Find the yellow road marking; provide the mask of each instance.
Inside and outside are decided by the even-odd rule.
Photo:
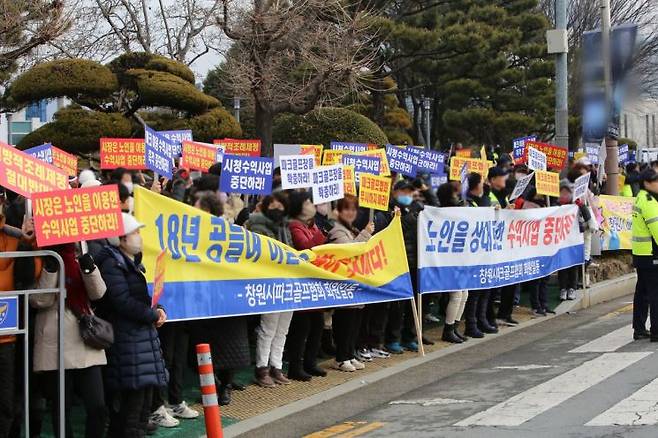
[[[385,425],[385,423],[379,422],[373,422],[357,429],[348,432],[337,436],[336,438],[351,438],[355,437],[360,436],[369,432],[379,429]]]
[[[625,313],[632,312],[633,308],[633,304],[628,304],[614,311],[600,317],[599,319],[602,320],[610,319],[618,316]]]
[[[354,429],[354,427],[367,424],[367,422],[346,422],[341,424],[335,425],[314,433],[305,436],[304,438],[327,438],[335,436],[338,434]]]

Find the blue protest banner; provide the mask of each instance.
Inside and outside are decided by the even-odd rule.
[[[193,136],[191,130],[173,130],[171,131],[156,131],[161,135],[169,140],[173,143],[175,147],[173,156],[177,157],[182,155],[182,141],[193,141]]]
[[[157,174],[165,177],[169,179],[173,179],[173,161],[175,146],[170,140],[164,137],[149,127],[145,125],[145,164],[147,168]]]
[[[445,155],[437,151],[412,147],[407,149],[418,156],[417,165],[417,171],[437,175],[441,175],[445,173],[444,166],[445,168]]]
[[[513,140],[513,157],[515,161],[522,159],[524,157],[525,145],[526,141],[536,141],[536,136],[528,136],[526,137],[517,138]]]
[[[53,165],[52,143],[46,143],[41,145],[22,151],[40,160]]]
[[[266,195],[270,193],[272,189],[273,167],[273,159],[265,157],[253,157],[230,155],[223,155],[222,172],[220,182],[220,190],[229,193],[238,193],[254,195]]]
[[[390,170],[410,177],[416,177],[418,160],[419,157],[416,152],[409,150],[414,148],[403,148],[391,145],[386,145],[386,153],[389,163]]]
[[[330,145],[330,149],[335,150],[344,150],[353,152],[357,153],[362,152],[369,150],[369,145],[364,143],[340,142],[335,141],[331,141]]]
[[[430,174],[430,182],[432,189],[436,190],[439,186],[448,182],[448,175],[446,174],[440,175],[436,175],[432,174],[431,176]]]
[[[18,309],[19,309],[17,296],[8,296],[0,298],[0,332],[7,330],[18,330]]]
[[[357,184],[359,181],[359,173],[367,173],[375,175],[380,175],[381,171],[381,161],[379,157],[360,155],[342,155],[342,165],[354,166]]]
[[[619,155],[618,160],[620,165],[624,165],[628,163],[629,161],[629,148],[628,144],[624,144],[619,146]]]

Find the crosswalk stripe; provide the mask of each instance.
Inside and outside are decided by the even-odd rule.
[[[606,353],[552,379],[527,390],[486,410],[473,415],[455,424],[459,427],[472,426],[518,426],[612,376],[623,369],[648,356],[652,352],[636,352],[632,353]]]
[[[587,423],[586,426],[610,426],[621,425],[625,426],[646,425],[654,425],[658,424],[658,378],[651,382],[620,402]]]
[[[621,328],[591,341],[577,348],[570,350],[569,353],[606,353],[615,351],[633,341],[633,331],[631,326],[625,326]]]

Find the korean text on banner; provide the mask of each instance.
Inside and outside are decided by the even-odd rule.
[[[173,130],[171,131],[157,131],[158,134],[164,137],[168,140],[174,145],[173,150],[173,157],[181,156],[182,152],[182,147],[183,141],[192,141],[193,139],[192,130]]]
[[[526,136],[528,137],[517,138],[513,140],[513,157],[515,162],[523,159],[525,151],[525,143],[528,141],[535,141],[537,136]]]
[[[164,291],[165,279],[166,265],[168,257],[168,253],[166,248],[159,253],[156,259],[154,276],[152,298],[151,305],[152,309],[156,307]]]
[[[471,150],[470,148],[466,148],[464,149],[460,149],[455,151],[455,156],[463,158],[470,158],[471,156]]]
[[[541,152],[546,154],[547,158],[547,169],[561,170],[565,167],[568,159],[568,153],[567,148],[555,145],[533,141],[525,141],[525,149],[522,161],[526,163],[529,148],[534,148]]]
[[[410,148],[410,150],[418,155],[417,167],[417,171],[437,175],[441,175],[445,173],[444,166],[445,168],[445,155],[437,151],[415,148]]]
[[[0,142],[0,185],[30,199],[35,193],[69,189],[68,175],[62,170],[52,165],[46,163],[7,144]]]
[[[386,145],[386,153],[391,171],[393,171],[409,177],[415,177],[417,173],[417,168],[419,155],[409,150],[410,148],[403,148],[392,145]]]
[[[48,143],[25,150],[24,152],[35,157],[64,171],[70,176],[77,176],[78,160],[76,156],[68,153],[56,147],[49,143]]]
[[[312,154],[315,159],[315,165],[320,167],[322,160],[323,152],[324,148],[323,145],[300,145],[301,149],[300,153],[303,155]]]
[[[485,161],[478,159],[456,157],[452,157],[450,164],[450,180],[456,181],[460,181],[460,174],[462,167],[466,164],[469,173],[477,173],[486,178],[489,170],[493,163],[489,161]]]
[[[588,157],[593,165],[599,165],[599,158],[601,151],[601,143],[586,143],[584,144],[587,157]]]
[[[165,177],[169,179],[173,179],[173,159],[177,150],[176,146],[172,141],[161,135],[149,127],[145,125],[145,164],[147,168],[157,174]]]
[[[544,195],[556,198],[560,196],[560,182],[559,173],[537,170],[535,173],[535,180],[536,190],[537,194]]]
[[[118,186],[115,184],[90,188],[39,193],[33,196],[33,215],[37,242],[40,247],[76,242],[83,240],[93,240],[123,235],[123,223],[119,199]]]
[[[365,208],[371,208],[375,210],[388,211],[389,209],[389,201],[391,185],[391,178],[387,177],[383,177],[367,174],[362,174],[359,190],[359,206]]]
[[[222,140],[214,140],[213,144],[220,144],[224,146],[225,152],[228,155],[242,156],[257,157],[261,157],[261,139],[248,139],[243,140],[237,139],[224,139]]]
[[[546,154],[532,147],[528,148],[528,167],[530,170],[534,170],[547,171],[547,158]]]
[[[376,145],[373,145],[362,143],[344,142],[330,141],[330,150],[341,150],[355,153],[364,152],[377,147]]]
[[[509,198],[510,202],[514,200],[521,196],[525,191],[528,185],[534,176],[534,172],[524,176],[517,180],[515,187],[512,193]]]
[[[600,235],[602,251],[613,250],[628,250],[632,249],[632,215],[635,199],[631,197],[625,197],[602,195],[598,197],[598,207],[600,209],[602,220],[600,224],[601,235]]]
[[[590,177],[591,173],[587,173],[579,177],[575,180],[573,190],[572,197],[574,202],[585,197],[589,188]]]
[[[115,138],[100,138],[100,163],[101,169],[115,169],[121,167],[130,170],[143,170],[147,169],[145,163],[145,143],[144,139]]]
[[[448,182],[448,176],[444,174],[442,175],[430,175],[430,181],[432,189],[436,190],[439,186],[443,184]]]
[[[204,172],[207,172],[209,168],[217,162],[218,148],[216,145],[205,143],[184,140],[182,144],[182,160],[181,167],[191,170],[196,170]]]
[[[288,189],[307,188],[312,186],[312,175],[315,164],[315,159],[314,155],[293,155],[289,156],[280,156],[280,165],[282,189]]]
[[[492,208],[471,208],[467,210],[462,207],[444,208],[426,207],[419,215],[418,238],[419,281],[421,293],[461,290],[472,290],[496,288],[544,277],[558,270],[583,263],[584,256],[583,237],[579,230],[577,205],[521,210],[496,210]]]
[[[273,159],[262,157],[250,157],[229,155],[225,155],[222,166],[222,173],[220,179],[220,190],[229,193],[238,193],[254,195],[266,195],[270,193],[272,189],[273,167]]]
[[[294,310],[329,308],[410,299],[413,293],[406,258],[400,220],[397,216],[388,227],[375,235],[368,242],[345,245],[325,245],[299,252],[273,239],[250,232],[243,228],[184,204],[138,187],[135,191],[136,218],[146,226],[141,231],[144,244],[143,258],[147,280],[153,284],[156,258],[165,247],[169,253],[166,289],[159,302],[167,309],[169,321],[278,312]]]
[[[364,152],[358,153],[355,155],[362,155],[374,157],[378,157],[380,160],[380,169],[379,176],[389,176],[391,175],[387,157],[385,149],[379,148],[378,149],[374,149]]]
[[[336,150],[328,149],[323,151],[323,158],[322,165],[329,165],[338,164],[342,163],[342,156],[350,152],[343,150]]]
[[[344,179],[343,166],[339,164],[336,165],[315,167],[312,171],[312,183],[313,203],[316,205],[344,198]]]
[[[342,165],[354,166],[357,185],[360,181],[360,174],[365,173],[376,175],[380,175],[381,165],[380,157],[376,157],[361,155],[344,154],[342,157]]]
[[[624,144],[619,146],[618,153],[618,160],[620,165],[626,165],[629,161],[629,148],[628,144]]]
[[[354,168],[353,166],[349,166],[343,165],[344,181],[344,193],[348,195],[357,196],[356,185],[356,180]]]

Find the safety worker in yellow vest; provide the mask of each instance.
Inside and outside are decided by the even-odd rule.
[[[640,177],[642,188],[638,194],[633,208],[632,231],[632,246],[633,262],[637,272],[637,281],[633,305],[633,319],[634,339],[636,340],[650,337],[652,342],[658,342],[658,219],[658,172],[650,168],[642,172]],[[649,312],[651,320],[650,334],[646,329],[646,321]]]

